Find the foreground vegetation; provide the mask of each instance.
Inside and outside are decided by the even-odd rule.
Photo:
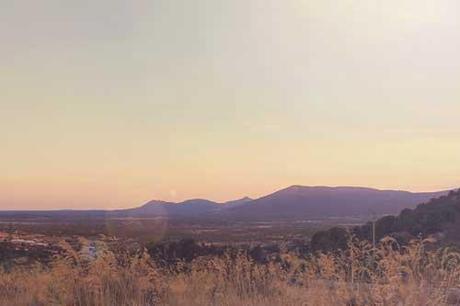
[[[179,262],[171,266],[160,265],[145,252],[132,254],[104,251],[92,262],[82,258],[68,246],[67,256],[57,259],[49,267],[18,268],[0,273],[0,305],[7,305],[438,305],[459,303],[457,289],[460,285],[460,253],[448,248],[429,250],[429,240],[415,240],[405,247],[400,247],[394,239],[385,237],[375,249],[366,242],[351,239],[346,250],[325,254],[318,253],[306,256],[283,253],[266,263],[257,263],[247,253],[241,252],[199,257],[190,262]]]

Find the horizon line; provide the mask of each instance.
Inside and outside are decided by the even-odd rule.
[[[161,202],[171,204],[180,204],[188,201],[201,200],[212,202],[219,205],[222,205],[229,202],[241,200],[247,198],[253,201],[290,188],[300,187],[307,188],[331,188],[329,189],[347,188],[364,189],[380,191],[384,191],[407,192],[415,194],[432,193],[440,193],[458,189],[460,189],[460,187],[444,188],[440,190],[428,191],[415,191],[403,189],[380,188],[356,185],[338,185],[334,186],[322,185],[306,185],[294,184],[287,187],[281,188],[262,196],[256,197],[245,196],[225,201],[215,201],[204,198],[196,197],[198,198],[190,198],[180,201],[175,202],[156,199],[152,199],[137,206],[112,208],[88,208],[84,209],[72,208],[40,209],[0,209],[0,212],[41,212],[78,211],[82,212],[87,211],[111,211],[133,209],[141,207],[152,202]]]

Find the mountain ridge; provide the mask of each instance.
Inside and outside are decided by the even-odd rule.
[[[240,208],[231,210],[229,214],[239,218],[248,219],[269,219],[276,218],[280,219],[305,218],[316,218],[350,216],[361,216],[395,214],[406,208],[412,208],[416,205],[442,195],[447,194],[448,191],[433,192],[423,192],[419,193],[400,190],[383,190],[366,187],[357,187],[339,186],[335,187],[323,186],[309,186],[293,185],[257,199]]]
[[[7,216],[15,213],[45,216],[49,217],[58,216],[77,216],[86,217],[90,216],[101,217],[151,217],[182,218],[186,217],[227,218],[233,220],[255,220],[306,219],[340,217],[397,214],[404,209],[413,208],[418,204],[426,202],[434,198],[447,194],[450,191],[424,192],[413,192],[401,190],[382,190],[368,187],[352,186],[311,186],[293,185],[255,199],[245,197],[235,200],[224,202],[216,202],[205,199],[196,198],[178,202],[172,202],[157,200],[152,200],[134,208],[111,210],[93,210],[71,211],[67,210],[34,212],[30,211],[0,212],[0,216]]]

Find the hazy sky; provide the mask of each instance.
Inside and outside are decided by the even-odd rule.
[[[379,1],[315,0],[135,0],[0,0],[0,209],[53,208],[107,208],[136,206],[150,199],[178,200],[201,197],[217,200],[228,200],[248,195],[255,197],[292,184],[315,185],[355,185],[416,190],[434,190],[460,186],[460,2],[456,0],[383,0]]]

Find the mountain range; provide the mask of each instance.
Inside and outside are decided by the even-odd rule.
[[[360,187],[320,187],[292,186],[252,201],[244,205],[234,209],[229,209],[228,214],[247,219],[294,219],[340,217],[359,217],[377,215],[396,214],[406,208],[413,208],[418,204],[428,201],[433,198],[438,197],[447,193],[443,191],[439,192],[432,192],[416,193],[404,191],[390,190],[382,190]]]
[[[229,202],[219,203],[203,199],[193,199],[177,203],[154,200],[136,208],[115,210],[88,210],[84,211],[70,210],[48,211],[0,211],[0,217],[18,216],[61,217],[134,217],[138,218],[149,217],[182,218],[226,218],[232,220],[244,220],[248,221],[323,218],[346,217],[366,217],[377,215],[397,214],[405,208],[415,208],[417,204],[423,203],[435,198],[445,195],[449,191],[431,192],[424,192],[420,193],[395,190],[382,190],[360,187],[330,187],[316,186],[312,187],[295,185],[256,199],[252,199],[247,197]]]

